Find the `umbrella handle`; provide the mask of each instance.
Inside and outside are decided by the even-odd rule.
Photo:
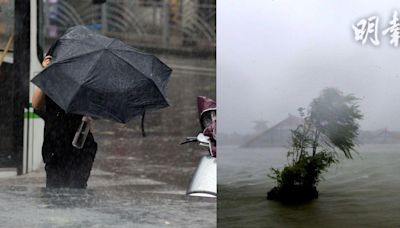
[[[76,132],[74,137],[72,143],[73,146],[79,149],[82,149],[86,140],[88,134],[90,129],[90,120],[88,117],[84,116],[79,127]]]
[[[90,116],[83,116],[82,118],[82,122],[83,121],[88,123],[88,126],[90,129],[93,121],[93,117],[92,119]]]

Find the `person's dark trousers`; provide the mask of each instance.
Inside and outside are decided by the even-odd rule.
[[[55,157],[45,164],[46,176],[46,188],[86,188],[94,160],[97,149],[97,143],[93,142],[94,144],[89,151],[87,150],[72,150],[72,152],[58,157]]]

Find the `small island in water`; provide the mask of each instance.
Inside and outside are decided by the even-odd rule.
[[[317,184],[321,181],[321,174],[326,171],[328,167],[337,162],[339,154],[343,154],[346,158],[351,159],[354,151],[355,141],[359,133],[359,126],[358,121],[362,119],[362,115],[358,103],[359,99],[352,94],[345,95],[337,89],[333,88],[326,88],[321,92],[320,96],[314,99],[307,109],[303,108],[299,108],[298,110],[302,120],[294,130],[290,130],[290,147],[287,153],[287,157],[290,162],[281,170],[272,168],[272,174],[267,175],[275,180],[278,185],[268,192],[267,199],[285,202],[301,202],[318,198]]]

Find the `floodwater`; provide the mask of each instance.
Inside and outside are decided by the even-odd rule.
[[[400,227],[400,145],[363,145],[358,148],[359,155],[354,156],[354,160],[342,160],[340,164],[334,166],[324,175],[325,179],[318,186],[319,198],[311,202],[297,205],[287,205],[279,202],[266,200],[266,193],[275,186],[275,182],[267,176],[271,167],[282,167],[286,162],[286,148],[274,148],[254,149],[231,147],[219,147],[218,186],[218,227],[352,227]]]
[[[126,186],[122,187],[81,190],[68,189],[48,190],[42,187],[26,186],[0,186],[0,215],[1,227],[189,227],[215,227],[215,222],[211,220],[207,221],[207,217],[208,213],[202,214],[199,212],[212,210],[211,201],[207,202],[196,199],[190,199],[181,194],[167,192],[147,192]]]
[[[86,190],[72,189],[46,189],[44,169],[21,176],[0,179],[0,227],[145,227],[205,227],[216,227],[216,198],[186,197],[186,189],[190,181],[191,176],[202,156],[206,155],[207,151],[196,145],[179,146],[179,142],[183,141],[184,137],[172,136],[168,137],[150,134],[145,138],[134,136],[139,134],[135,129],[135,122],[124,125],[103,120],[97,122],[94,131],[94,136],[99,145],[93,169]]]

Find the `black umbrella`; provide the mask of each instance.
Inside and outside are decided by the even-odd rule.
[[[68,113],[75,113],[94,117],[111,119],[123,123],[138,115],[144,115],[145,110],[161,109],[168,106],[165,91],[172,70],[153,55],[147,54],[131,47],[119,40],[110,38],[97,34],[82,26],[77,26],[69,29],[57,42],[54,49],[52,64],[41,72],[31,81],[44,91],[43,92]]]

